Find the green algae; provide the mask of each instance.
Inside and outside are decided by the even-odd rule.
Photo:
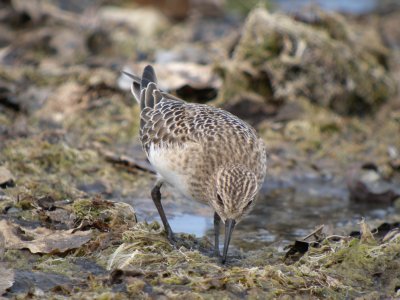
[[[102,202],[98,201],[95,202],[91,199],[76,199],[72,205],[72,208],[74,213],[78,219],[79,220],[87,220],[92,222],[100,217],[101,213],[103,212],[105,208],[111,207],[111,203],[100,201]],[[104,216],[104,221],[109,221],[109,217],[108,216]]]
[[[3,261],[10,265],[11,266],[16,269],[23,270],[30,270],[33,263],[34,263],[40,258],[36,255],[32,255],[29,251],[25,250],[19,250],[7,249],[4,254]]]
[[[55,257],[52,255],[45,255],[41,257],[35,264],[35,270],[37,270],[45,272],[58,274],[67,276],[71,278],[75,277],[80,271],[80,268],[73,263],[74,258],[73,256],[61,257]]]
[[[92,151],[80,151],[71,148],[67,145],[62,143],[58,144],[51,144],[40,139],[22,139],[12,141],[1,151],[6,163],[13,171],[16,177],[16,187],[6,191],[22,209],[29,208],[31,202],[40,197],[49,196],[57,201],[74,198],[81,194],[76,188],[76,184],[81,180],[88,180],[90,173],[93,173],[93,165],[97,155]]]
[[[111,190],[117,187],[114,179],[118,178],[118,187],[122,193],[128,193],[136,189],[146,177],[146,175],[141,175],[140,180],[134,181],[135,176],[119,170],[109,163],[94,149],[80,149],[72,147],[67,143],[63,141],[54,143],[46,140],[46,135],[29,138],[23,138],[14,140],[1,150],[1,157],[6,166],[11,169],[16,178],[16,188],[6,189],[6,193],[16,202],[18,202],[20,207],[29,208],[29,203],[34,199],[45,196],[49,196],[57,201],[81,197],[85,194],[78,189],[82,184],[87,185],[96,182],[100,182]]]
[[[122,231],[124,228],[133,226],[137,221],[134,209],[129,204],[117,202],[105,201],[99,197],[95,197],[90,199],[86,198],[75,200],[72,205],[72,211],[76,218],[75,223],[84,223],[88,226],[101,223],[105,228],[117,231]]]

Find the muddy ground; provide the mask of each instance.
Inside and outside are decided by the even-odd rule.
[[[10,298],[143,299],[215,299],[228,298],[273,299],[311,298],[320,299],[383,299],[400,297],[400,79],[400,10],[392,2],[360,15],[341,14],[313,8],[289,14],[277,12],[273,5],[251,9],[230,1],[226,7],[222,1],[176,1],[179,9],[174,9],[162,2],[157,9],[152,1],[139,1],[135,4],[125,1],[88,2],[82,1],[1,1],[0,9],[0,297]],[[138,137],[138,108],[129,91],[129,82],[119,71],[126,70],[139,74],[147,63],[154,64],[162,88],[189,101],[205,103],[225,108],[253,125],[265,140],[268,149],[269,171],[254,211],[235,231],[228,263],[222,266],[212,255],[212,212],[209,207],[187,201],[170,188],[162,189],[165,209],[175,231],[181,233],[176,249],[169,244],[149,195],[155,176],[141,149]]]

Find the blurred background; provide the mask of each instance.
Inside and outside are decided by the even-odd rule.
[[[130,81],[119,72],[124,69],[139,75],[146,64],[154,64],[161,88],[187,100],[223,107],[254,125],[266,142],[269,153],[269,173],[255,211],[237,228],[232,247],[245,250],[271,244],[282,247],[294,239],[305,235],[317,225],[324,224],[333,231],[351,232],[363,216],[373,224],[398,222],[400,186],[400,106],[398,93],[400,74],[400,5],[398,1],[303,1],[185,0],[89,1],[1,0],[0,5],[0,163],[3,167],[0,184],[8,188],[0,192],[11,200],[20,199],[33,202],[46,195],[55,202],[99,195],[107,199],[132,204],[140,220],[158,220],[158,215],[149,196],[155,177],[143,154],[138,137],[138,108],[129,91]],[[165,209],[175,231],[211,236],[212,212],[208,207],[186,201],[169,189],[164,189]],[[2,211],[5,216],[19,219],[33,206],[16,206]]]

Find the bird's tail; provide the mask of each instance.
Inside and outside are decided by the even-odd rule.
[[[158,90],[156,85],[157,83],[157,78],[154,70],[151,65],[147,65],[144,70],[141,79],[137,76],[124,71],[122,73],[134,80],[131,86],[131,91],[135,98],[140,105],[142,111],[146,107],[154,107],[155,103],[154,94],[155,90],[159,96],[157,98],[161,97],[160,91]]]
[[[151,65],[147,65],[144,70],[142,76],[141,80],[140,85],[141,90],[148,87],[147,86],[151,83],[153,83],[157,84],[157,78],[154,69]]]

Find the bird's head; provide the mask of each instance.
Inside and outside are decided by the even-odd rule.
[[[210,200],[211,204],[216,212],[225,224],[225,241],[222,261],[225,261],[232,233],[235,226],[246,214],[250,212],[254,205],[254,200],[258,190],[257,177],[253,172],[244,166],[240,165],[234,165],[222,167],[217,171],[216,178],[216,187],[214,195]]]

